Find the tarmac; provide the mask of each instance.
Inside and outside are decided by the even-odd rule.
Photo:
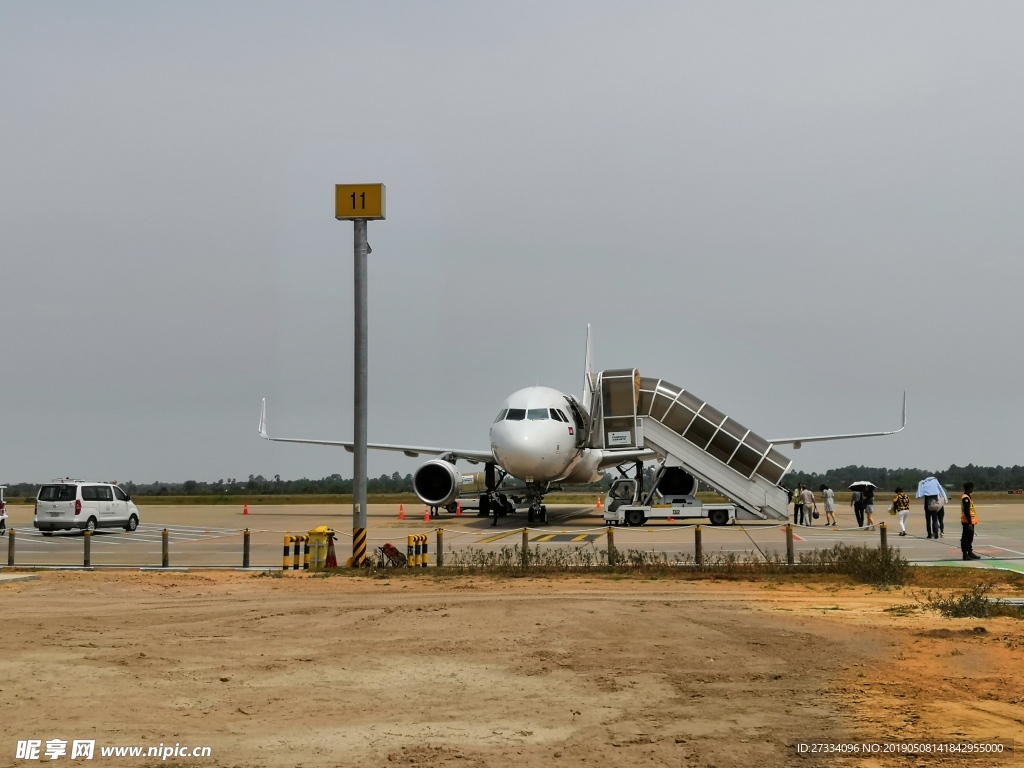
[[[281,569],[283,537],[326,525],[337,531],[337,557],[342,565],[351,551],[351,507],[347,505],[251,505],[247,516],[239,506],[149,506],[139,504],[142,522],[136,532],[102,528],[91,537],[91,567],[161,568],[162,561],[162,530],[168,530],[170,568],[241,568],[244,529],[250,529],[250,567]],[[1024,503],[979,504],[980,521],[974,546],[980,561],[964,562],[961,558],[959,513],[947,509],[945,536],[937,540],[925,538],[923,512],[915,506],[908,521],[909,534],[901,538],[895,516],[875,514],[876,523],[887,523],[889,546],[897,547],[912,564],[1005,569],[1024,573]],[[436,533],[443,531],[445,555],[472,550],[495,551],[521,545],[525,511],[500,518],[497,527],[471,509],[459,517],[446,512],[425,521],[421,505],[405,505],[405,520],[399,520],[399,505],[370,505],[368,517],[368,553],[388,542],[404,552],[408,534],[430,533],[431,565],[436,561]],[[753,521],[719,527],[704,521],[653,522],[641,528],[619,527],[612,529],[617,550],[693,556],[695,527],[700,526],[704,556],[758,557],[785,554],[785,523]],[[10,524],[16,531],[15,565],[19,567],[82,567],[84,562],[84,535],[76,530],[44,537],[33,527],[31,506],[9,506]],[[608,529],[595,506],[549,505],[549,525],[527,528],[530,547],[607,550]],[[839,509],[837,526],[794,527],[795,554],[838,544],[878,546],[880,531],[857,529],[851,510]],[[9,537],[0,538],[0,563],[8,562]]]

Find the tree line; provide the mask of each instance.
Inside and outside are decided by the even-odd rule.
[[[903,468],[893,469],[853,465],[829,470],[823,473],[793,471],[785,477],[784,483],[794,489],[799,482],[814,490],[824,483],[834,489],[845,489],[851,484],[858,481],[869,481],[885,491],[900,487],[906,490],[916,490],[919,481],[932,475],[944,486],[957,491],[961,489],[964,482],[972,481],[978,491],[1003,491],[1024,489],[1024,466],[1017,465],[1010,467],[999,466],[993,467],[978,466],[971,464],[960,466],[954,464],[945,470],[934,471],[915,468]]]
[[[968,480],[973,482],[977,490],[1000,491],[1024,488],[1024,465],[987,467],[970,464],[962,467],[954,464],[945,470],[935,471],[912,468],[893,469],[852,465],[819,473],[794,470],[785,477],[784,484],[794,489],[799,482],[813,489],[825,484],[835,489],[844,489],[854,482],[866,480],[887,491],[899,486],[909,490],[916,489],[919,480],[934,475],[943,485],[958,489]],[[134,496],[195,496],[352,494],[354,481],[333,473],[325,478],[285,480],[278,474],[269,479],[261,475],[249,475],[247,479],[227,478],[213,482],[199,481],[138,483],[130,481],[118,484]],[[372,494],[413,493],[413,475],[395,473],[367,479],[367,491]],[[40,484],[36,483],[8,483],[7,498],[35,497]],[[607,475],[602,482],[586,486],[573,486],[564,490],[599,490],[608,486],[612,475]],[[653,480],[654,467],[646,467],[645,480]]]

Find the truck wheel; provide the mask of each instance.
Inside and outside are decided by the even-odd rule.
[[[458,502],[450,502],[446,507],[447,512],[451,514],[455,514],[458,508]]]
[[[727,524],[729,520],[729,516],[727,510],[715,509],[708,512],[708,516],[711,524],[715,526],[723,526]]]
[[[647,520],[642,510],[633,509],[626,512],[626,523],[630,526],[638,527],[644,525]]]

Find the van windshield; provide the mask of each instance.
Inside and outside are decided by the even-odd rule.
[[[47,485],[40,488],[38,496],[38,500],[43,501],[73,501],[76,499],[77,485]]]

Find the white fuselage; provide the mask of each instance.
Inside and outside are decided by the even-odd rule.
[[[577,429],[566,396],[555,389],[537,386],[519,390],[508,397],[502,405],[498,417],[490,428],[490,446],[496,463],[512,476],[530,483],[545,483],[562,480],[572,476],[574,481],[587,482],[598,479],[597,465],[601,453],[584,448],[577,448]]]

